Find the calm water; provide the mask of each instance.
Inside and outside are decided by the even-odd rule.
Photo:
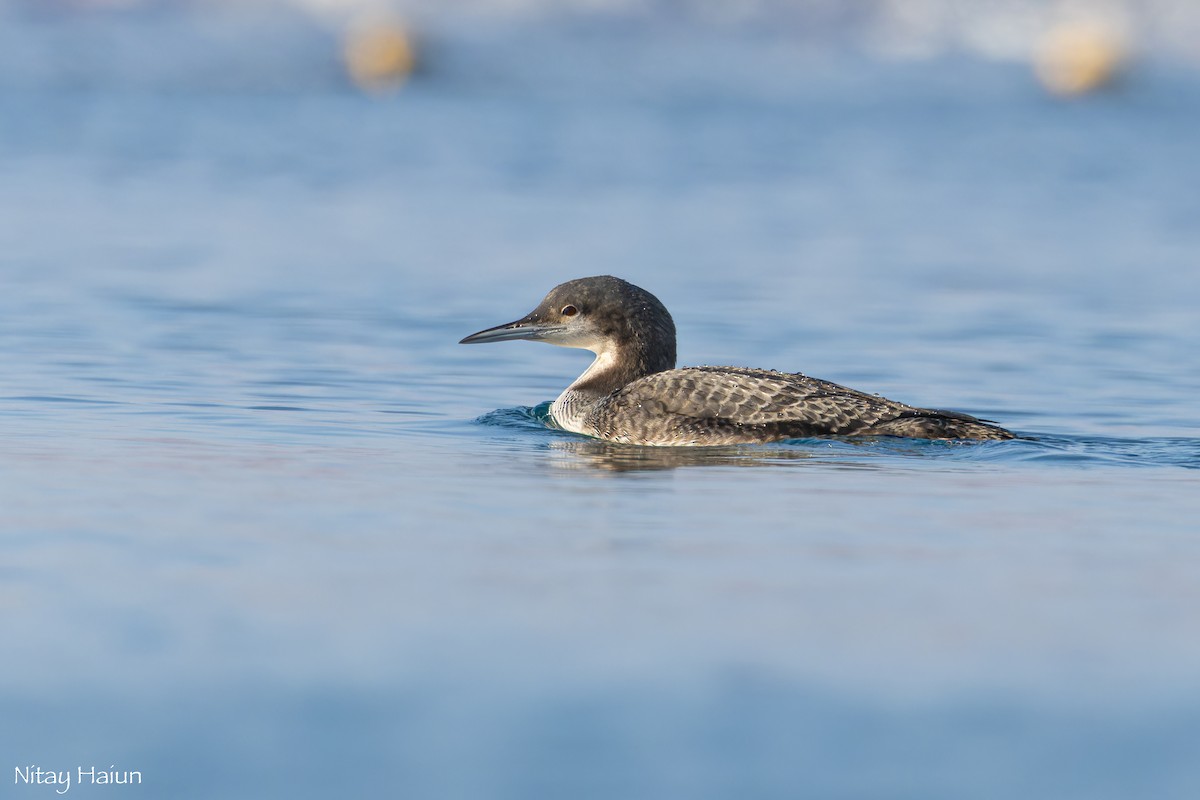
[[[205,61],[211,42],[136,18],[99,31],[43,20],[6,29],[28,66],[0,82],[0,597],[4,656],[0,668],[0,786],[17,766],[141,770],[142,787],[72,787],[72,797],[627,797],[1182,798],[1200,795],[1200,319],[1200,76],[1151,64],[1114,94],[1062,105],[1043,98],[1021,68],[958,60],[905,65],[809,55],[770,38],[519,30],[447,40],[430,72],[395,99],[365,98],[342,86],[330,58],[297,56],[325,41],[303,26],[276,33],[291,57],[263,78],[259,58]],[[525,343],[459,348],[462,335],[525,314],[555,282],[614,272],[654,291],[676,315],[682,363],[731,363],[799,370],[909,402],[975,412],[1032,438],[1012,443],[805,442],[706,451],[624,449],[545,429],[536,409],[586,366],[587,354]],[[47,67],[60,49],[92,53],[89,70]],[[234,29],[223,52],[254,52],[254,31]],[[16,785],[12,797],[51,796],[55,787]],[[172,70],[138,71],[175,51]]]

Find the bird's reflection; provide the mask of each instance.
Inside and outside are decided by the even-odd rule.
[[[614,443],[591,439],[564,438],[548,442],[547,446],[554,458],[553,463],[556,468],[567,470],[597,469],[613,472],[630,472],[668,470],[684,467],[765,467],[813,460],[826,461],[822,453],[799,446],[777,446],[747,445],[724,447],[652,447]],[[847,466],[870,467],[866,464],[846,462]]]

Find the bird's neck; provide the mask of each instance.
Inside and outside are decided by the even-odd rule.
[[[644,376],[673,368],[675,364],[674,349],[649,348],[638,340],[620,345],[610,344],[596,351],[596,357],[592,363],[566,390],[582,400],[594,402]]]
[[[656,354],[635,346],[607,346],[597,350],[595,361],[553,402],[551,414],[557,424],[567,430],[594,435],[588,428],[588,416],[600,401],[639,378],[674,367],[674,348],[660,349]]]

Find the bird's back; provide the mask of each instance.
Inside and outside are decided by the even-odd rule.
[[[587,415],[587,424],[600,439],[638,444],[671,445],[756,443],[819,436],[900,436],[939,439],[1008,439],[1014,436],[1002,428],[964,414],[913,407],[804,375],[738,367],[692,367],[656,372],[633,381],[601,400]]]

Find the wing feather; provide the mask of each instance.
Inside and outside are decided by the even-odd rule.
[[[804,375],[736,367],[692,367],[655,373],[634,381],[606,398],[591,415],[591,423],[600,439],[668,444],[768,441],[826,435],[894,435],[936,438],[1006,438],[1012,434],[963,414],[917,408]],[[991,436],[989,430],[1007,434]]]

